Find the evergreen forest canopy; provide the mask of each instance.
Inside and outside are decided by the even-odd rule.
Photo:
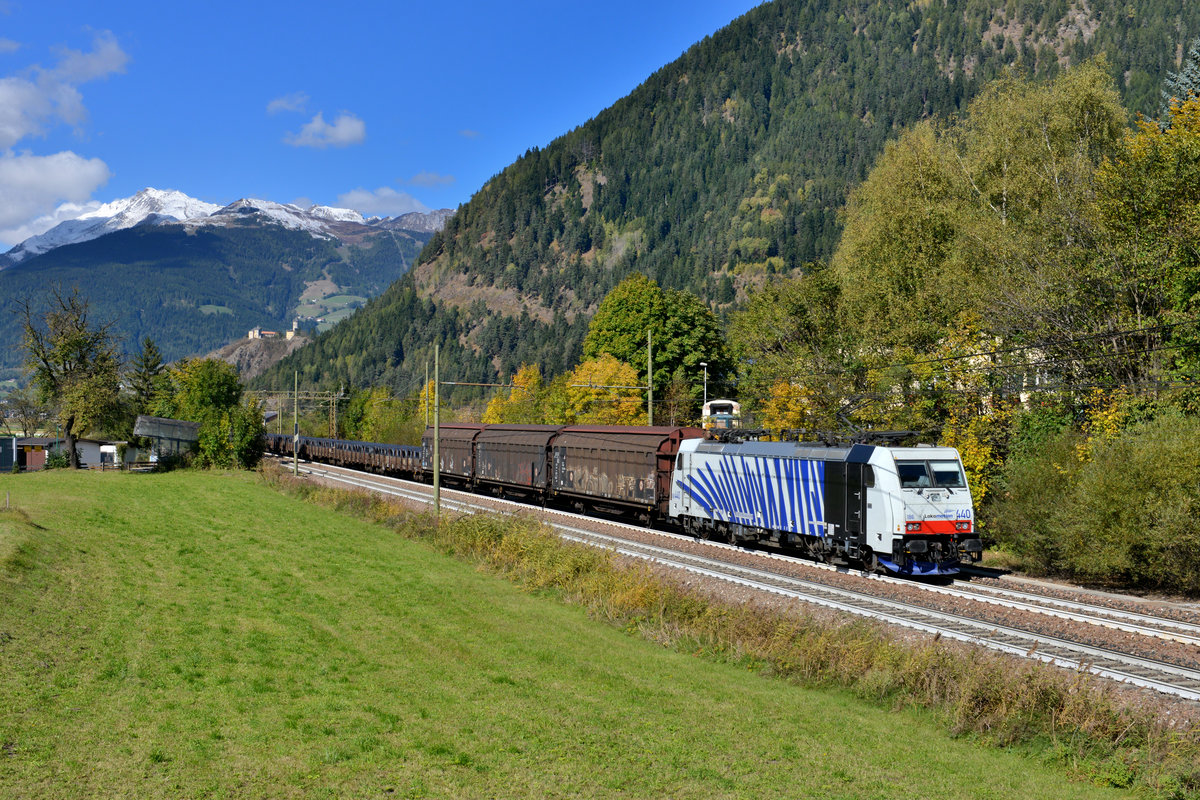
[[[694,46],[623,99],[544,148],[532,148],[479,190],[428,244],[415,271],[364,310],[264,378],[262,385],[278,385],[297,368],[305,381],[329,386],[385,384],[399,390],[419,386],[436,341],[458,380],[483,382],[514,374],[522,363],[537,364],[544,376],[560,374],[579,361],[588,318],[611,288],[638,271],[667,289],[691,291],[717,308],[732,308],[757,287],[833,255],[841,236],[840,214],[850,189],[864,180],[885,144],[916,123],[959,114],[989,81],[1007,73],[1047,80],[1101,52],[1125,109],[1157,116],[1165,77],[1180,66],[1185,44],[1200,30],[1200,6],[1182,2],[1011,2],[837,3],[802,1],[766,3]]]

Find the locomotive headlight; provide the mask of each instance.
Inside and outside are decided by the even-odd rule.
[[[969,532],[971,529],[971,523],[968,521],[960,521],[955,524],[956,530],[961,531]]]
[[[908,522],[906,525],[906,530],[909,532],[919,532],[921,529],[921,522]]]

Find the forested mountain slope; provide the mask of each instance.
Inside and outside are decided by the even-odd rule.
[[[544,148],[533,148],[480,189],[430,242],[413,272],[376,301],[282,365],[269,382],[298,367],[309,382],[387,383],[400,390],[418,384],[434,341],[441,342],[455,378],[484,381],[530,361],[552,375],[576,360],[588,317],[605,294],[632,271],[644,272],[666,288],[687,289],[722,307],[736,302],[748,288],[832,254],[840,234],[838,216],[849,188],[862,181],[886,142],[917,120],[956,114],[988,80],[1008,70],[1043,78],[1102,53],[1129,110],[1157,115],[1165,72],[1178,68],[1185,44],[1200,31],[1200,5],[1176,0],[1129,3],[1104,0],[978,2],[974,0],[831,2],[827,0],[780,0],[761,6],[689,49],[625,98]]]

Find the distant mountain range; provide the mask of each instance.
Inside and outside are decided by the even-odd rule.
[[[14,310],[19,299],[41,300],[50,287],[80,288],[97,320],[110,321],[127,354],[138,351],[145,336],[153,338],[167,360],[209,352],[245,336],[249,328],[287,329],[298,316],[304,326],[326,329],[405,274],[428,239],[444,225],[452,210],[405,214],[396,218],[364,217],[356,211],[315,205],[307,208],[257,199],[241,199],[224,207],[194,199],[180,192],[147,188],[128,198],[116,200],[24,241],[0,257],[0,340],[20,343],[20,328]],[[0,378],[15,373],[23,354],[16,347],[0,349]]]
[[[210,226],[243,225],[248,217],[259,216],[263,222],[273,222],[287,229],[307,231],[313,235],[336,239],[355,232],[341,223],[374,228],[432,234],[441,229],[453,211],[445,209],[426,214],[415,212],[392,218],[365,218],[355,210],[316,205],[304,209],[294,205],[254,199],[242,199],[224,207],[198,200],[178,191],[146,188],[131,197],[115,200],[73,219],[62,222],[44,233],[27,239],[0,256],[0,270],[62,246],[80,243],[139,225],[163,225],[182,224],[190,229]]]

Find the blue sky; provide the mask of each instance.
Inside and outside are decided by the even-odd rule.
[[[456,206],[531,146],[543,146],[610,105],[689,47],[758,4],[756,0],[610,0],[606,2],[461,2],[322,4],[304,2],[186,3],[125,1],[114,3],[0,0],[0,250],[99,203],[132,195],[144,187],[175,190],[222,205],[243,197],[350,207],[372,216]]]

